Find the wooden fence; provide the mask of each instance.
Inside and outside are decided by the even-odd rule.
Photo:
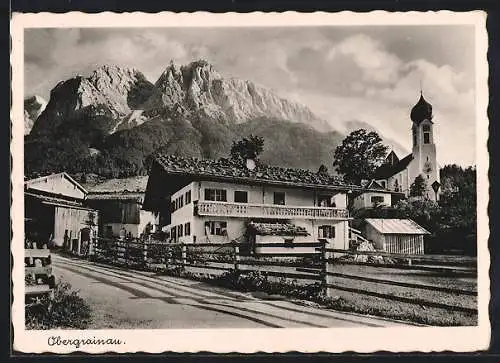
[[[52,293],[55,283],[55,279],[52,273],[51,254],[49,249],[45,248],[27,247],[25,250],[25,293],[26,297],[30,298]],[[28,302],[29,299],[25,300]]]
[[[165,268],[168,244],[164,242],[152,241],[145,241],[138,239],[120,240],[116,239],[94,238],[92,241],[89,253],[89,258],[95,261],[133,268],[142,269],[152,269],[156,270]]]
[[[478,309],[421,298],[419,291],[430,290],[448,294],[463,296],[477,296],[475,289],[466,289],[449,286],[403,281],[392,278],[379,278],[335,271],[335,267],[346,265],[368,266],[384,269],[417,270],[452,278],[457,275],[474,277],[476,273],[476,258],[463,256],[398,254],[383,252],[344,250],[327,248],[323,242],[307,243],[294,243],[289,252],[252,255],[248,244],[238,243],[212,244],[201,243],[189,244],[130,241],[123,241],[98,239],[94,241],[94,260],[133,268],[148,269],[177,269],[216,275],[231,271],[237,271],[242,274],[248,274],[252,272],[260,272],[272,278],[281,278],[300,281],[305,284],[319,282],[327,296],[335,296],[335,290],[376,297],[388,300],[469,313],[476,313]],[[379,284],[407,289],[404,294],[398,295],[359,287],[359,283]],[[284,243],[256,243],[257,247],[291,247]],[[352,282],[344,284],[335,283],[335,278]],[[316,252],[304,253],[300,251],[303,247],[311,251],[312,246]],[[360,259],[364,255],[366,260]]]

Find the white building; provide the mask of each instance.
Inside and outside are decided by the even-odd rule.
[[[99,217],[96,210],[86,206],[85,201],[87,190],[66,173],[62,172],[24,181],[25,215],[25,227],[26,239],[35,238],[47,245],[51,241],[55,246],[61,247],[76,254],[85,253],[92,237],[96,235],[98,230],[96,225]]]
[[[410,188],[418,175],[421,175],[425,180],[427,188],[427,197],[433,200],[438,199],[439,192],[435,193],[433,189],[433,183],[440,183],[439,168],[436,157],[436,147],[434,140],[432,105],[427,102],[421,93],[420,98],[416,105],[412,109],[410,115],[412,122],[411,133],[412,131],[412,152],[400,160],[393,150],[387,156],[384,164],[375,172],[375,178],[380,185],[390,190],[398,192],[403,192],[408,197]]]
[[[181,158],[170,155],[156,157],[153,162],[147,187],[143,208],[156,213],[158,226],[169,233],[172,241],[187,243],[226,243],[232,241],[246,242],[251,238],[252,230],[257,231],[259,241],[267,243],[287,243],[292,248],[294,242],[315,242],[324,237],[332,248],[348,249],[348,229],[347,192],[361,187],[345,185],[337,178],[300,169],[288,169],[249,163],[249,167],[230,160],[223,159],[219,161]],[[257,228],[249,229],[250,224]]]

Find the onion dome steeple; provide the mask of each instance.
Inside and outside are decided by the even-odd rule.
[[[421,92],[420,98],[416,105],[412,108],[410,115],[411,120],[417,125],[421,123],[422,121],[426,119],[431,121],[432,119],[432,105],[425,100],[421,90],[420,94]]]

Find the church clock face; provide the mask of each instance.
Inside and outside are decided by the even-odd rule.
[[[423,171],[427,174],[430,174],[432,171],[432,165],[428,160],[424,165]]]

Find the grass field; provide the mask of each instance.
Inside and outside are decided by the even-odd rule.
[[[379,316],[431,325],[446,326],[469,326],[477,324],[477,276],[463,273],[446,273],[431,271],[426,271],[347,264],[336,264],[331,267],[330,272],[373,279],[390,280],[398,282],[428,285],[444,288],[466,290],[470,294],[461,294],[453,292],[443,292],[436,289],[413,288],[409,287],[392,285],[369,281],[362,281],[346,277],[330,276],[329,284],[339,287],[330,289],[331,302],[327,303],[328,307],[339,310]],[[418,304],[373,296],[369,293],[379,293],[413,300],[418,299],[430,302],[471,309],[476,311],[459,311],[449,308],[431,307],[424,304]],[[297,272],[296,267],[268,266],[248,266],[244,265],[240,268],[259,271]],[[224,270],[214,270],[207,268],[188,268],[188,271],[218,275],[222,274]],[[233,264],[221,263],[209,263],[209,265],[231,268]],[[305,279],[298,279],[297,283],[307,285],[317,281]],[[342,288],[359,290],[359,292],[343,291]],[[269,280],[279,280],[279,277],[270,277]]]

